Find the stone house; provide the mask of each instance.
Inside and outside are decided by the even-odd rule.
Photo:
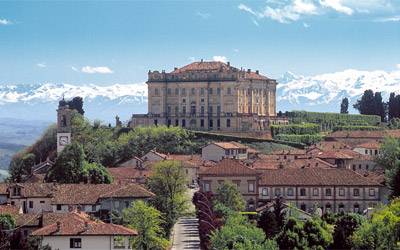
[[[380,149],[381,145],[382,144],[377,141],[372,141],[364,143],[358,145],[353,148],[353,150],[361,154],[371,156],[378,156],[380,153]]]
[[[200,186],[200,190],[204,192],[210,192],[215,193],[220,185],[226,182],[231,182],[237,185],[238,189],[242,195],[247,204],[247,208],[251,210],[256,208],[258,201],[259,196],[258,191],[258,182],[260,174],[255,170],[245,165],[238,160],[228,159],[223,159],[218,163],[214,166],[205,168],[200,171],[199,176]]]
[[[212,142],[202,148],[202,159],[204,160],[217,162],[225,158],[237,159],[241,159],[241,160],[249,158],[248,157],[248,147],[239,143],[235,142]]]
[[[370,207],[373,207],[384,201],[385,191],[384,186],[349,169],[339,169],[333,168],[329,169],[309,168],[304,168],[300,169],[283,169],[263,170],[259,183],[259,198],[260,204],[267,203],[277,197],[283,197],[287,203],[291,203],[305,211],[309,211],[313,209],[315,205],[321,208],[323,212],[361,212]]]

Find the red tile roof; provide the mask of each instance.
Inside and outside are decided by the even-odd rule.
[[[358,148],[375,149],[380,149],[381,145],[381,143],[377,141],[369,141],[371,142],[362,143],[354,147],[354,148]]]
[[[147,169],[143,169],[137,168],[130,166],[126,166],[128,167],[120,167],[108,168],[109,173],[112,175],[115,184],[116,183],[123,182],[129,180],[134,180],[145,179],[149,176],[151,175],[151,170]]]
[[[302,168],[334,168],[335,166],[327,162],[317,158],[300,158],[298,159],[291,159],[283,160],[285,159],[275,160],[264,160],[260,159],[255,161],[252,166],[255,169],[259,170],[266,169],[297,168],[297,169]]]
[[[361,175],[351,170],[345,169],[336,169],[305,168],[301,169],[288,169],[266,170],[263,171],[261,176],[260,185],[275,186],[275,185],[288,186],[335,186],[380,186],[382,185]]]
[[[249,176],[258,175],[257,171],[251,168],[244,165],[241,161],[232,159],[223,159],[218,163],[214,166],[209,167],[201,169],[199,175],[208,176]]]
[[[131,229],[122,226],[113,224],[109,224],[99,221],[91,220],[87,214],[81,213],[68,213],[68,216],[61,218],[55,223],[45,226],[33,232],[32,235],[37,236],[63,236],[86,235],[111,235],[132,236],[136,236],[138,231]]]
[[[6,204],[2,205],[0,205],[0,214],[6,214],[15,215],[19,214],[19,212],[20,208],[14,205]]]
[[[246,146],[236,142],[213,142],[212,144],[216,145],[224,149],[243,149],[248,147]]]

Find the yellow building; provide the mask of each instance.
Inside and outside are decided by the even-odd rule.
[[[245,70],[232,67],[230,63],[201,61],[192,63],[181,68],[176,68],[170,73],[155,71],[148,71],[148,115],[132,115],[131,127],[140,126],[157,125],[182,126],[190,129],[203,130],[246,131],[261,131],[268,128],[271,123],[284,123],[288,121],[276,117],[276,80],[267,78],[257,71]]]

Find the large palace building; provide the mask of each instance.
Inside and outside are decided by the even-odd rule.
[[[191,129],[200,130],[245,131],[261,131],[268,128],[271,123],[283,123],[287,121],[276,117],[276,81],[260,74],[258,70],[254,71],[235,68],[228,63],[199,61],[192,63],[181,68],[176,68],[170,73],[155,71],[148,71],[148,114],[144,115],[134,114],[130,123],[132,127],[164,124],[170,126],[179,126]]]

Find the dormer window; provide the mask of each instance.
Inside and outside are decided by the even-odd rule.
[[[21,196],[21,188],[19,187],[13,187],[12,192],[12,196]]]

